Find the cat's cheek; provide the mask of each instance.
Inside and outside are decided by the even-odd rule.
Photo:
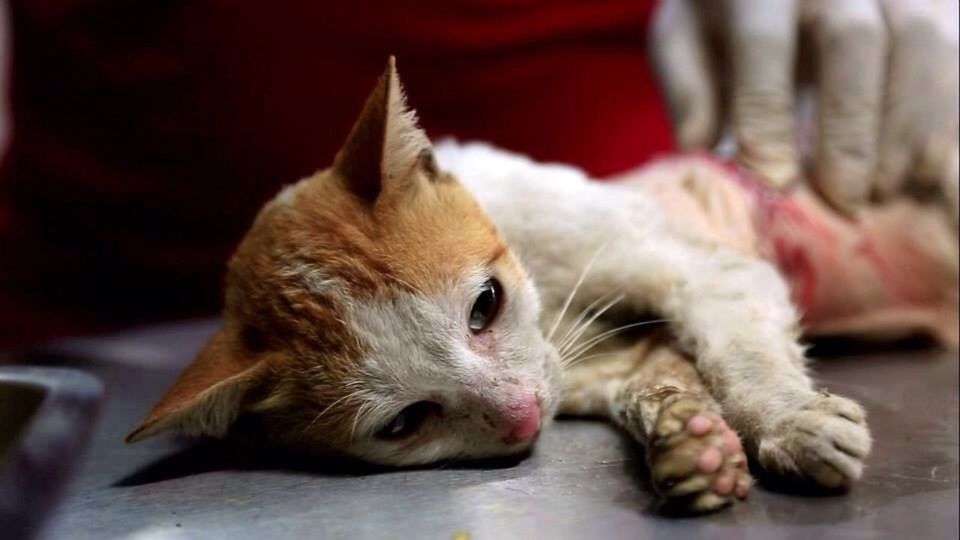
[[[495,348],[496,338],[494,329],[489,329],[472,336],[470,344],[471,348],[478,354],[489,354],[493,352]]]

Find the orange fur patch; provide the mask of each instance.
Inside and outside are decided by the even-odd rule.
[[[265,423],[275,440],[290,442],[320,434],[323,443],[335,448],[348,443],[361,400],[347,399],[360,370],[364,346],[346,323],[346,303],[388,299],[400,291],[425,295],[438,293],[478,267],[495,265],[502,280],[522,279],[522,271],[494,226],[469,193],[452,176],[437,170],[426,137],[416,129],[412,112],[406,110],[392,59],[333,166],[287,189],[263,208],[228,264],[224,325],[146,418],[129,436],[130,441],[169,427],[189,427],[190,412],[203,413],[214,392],[239,391],[242,395],[226,395],[240,411],[226,411],[221,418],[235,419],[242,412],[255,412],[270,417]],[[227,386],[240,381],[243,387]]]

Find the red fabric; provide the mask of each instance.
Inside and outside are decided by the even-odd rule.
[[[14,38],[13,108],[16,128],[0,184],[0,338],[0,343],[46,334],[214,310],[218,306],[223,263],[260,205],[281,186],[329,164],[390,53],[394,53],[411,101],[429,134],[484,140],[546,160],[573,162],[600,176],[624,170],[671,148],[669,128],[646,61],[645,31],[653,2],[634,0],[454,0],[319,2],[240,2],[221,0],[130,2],[123,0],[22,0],[11,3]]]

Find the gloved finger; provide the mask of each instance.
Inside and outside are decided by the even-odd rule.
[[[945,178],[949,177],[950,171],[957,146],[957,127],[954,122],[952,128],[941,125],[936,128],[922,141],[921,146],[908,177],[908,182],[912,182],[921,189],[931,187],[940,189]],[[952,113],[955,117],[957,113],[955,109]],[[943,114],[951,114],[948,110]]]
[[[874,191],[879,198],[887,198],[903,190],[908,181],[932,184],[940,182],[948,170],[957,139],[960,98],[958,87],[958,4],[954,1],[901,2],[896,0],[885,0],[882,4],[889,22],[891,41],[890,60],[883,120],[880,133],[879,154]]]
[[[714,70],[707,42],[707,32],[700,12],[691,0],[663,0],[657,8],[652,22],[651,49],[653,63],[669,107],[678,145],[683,149],[711,147],[718,137],[720,122],[718,91],[713,76]]]
[[[794,122],[793,113],[794,91],[793,78],[797,28],[797,6],[794,0],[771,2],[767,0],[728,0],[728,17],[727,26],[730,57],[732,64],[731,121],[740,161],[774,186],[783,187],[798,179],[799,169],[794,142]]]
[[[946,205],[951,214],[954,221],[954,226],[960,226],[960,145],[955,144],[946,164],[940,187],[943,193]]]
[[[957,163],[958,141],[960,137],[960,43],[960,5],[954,0],[932,0],[930,12],[935,30],[931,34],[936,41],[923,51],[929,56],[934,58],[935,66],[929,85],[929,98],[922,100],[926,105],[930,120],[926,136],[921,139],[919,149],[908,178],[919,183],[929,182],[942,192],[956,220],[957,217]]]
[[[818,54],[817,141],[814,183],[824,198],[839,209],[850,211],[864,203],[870,194],[875,165],[884,89],[887,47],[886,23],[876,0],[845,0],[841,2],[826,0],[809,1],[812,13],[804,15],[804,26],[809,29]]]

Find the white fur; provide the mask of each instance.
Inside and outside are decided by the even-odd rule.
[[[619,186],[590,181],[583,172],[568,166],[536,164],[529,159],[481,144],[443,141],[435,147],[439,165],[455,174],[471,191],[494,220],[535,280],[546,308],[540,325],[549,328],[566,296],[590,258],[601,249],[596,261],[577,295],[579,307],[613,290],[625,293],[624,306],[636,312],[650,310],[673,321],[673,329],[687,351],[693,355],[702,374],[730,417],[747,437],[764,435],[799,405],[812,398],[811,382],[804,371],[802,350],[797,343],[797,315],[791,306],[786,285],[771,265],[722,246],[685,239],[673,233],[654,200],[638,186]]]
[[[419,128],[416,112],[408,107],[403,89],[395,70],[389,69],[388,94],[389,98],[386,131],[383,152],[382,170],[386,178],[399,178],[406,174],[421,152],[430,148],[430,143],[424,132]]]
[[[510,426],[511,402],[534,391],[542,400],[545,419],[553,414],[559,401],[561,357],[545,336],[562,315],[560,338],[569,332],[572,315],[607,295],[620,300],[608,314],[618,324],[633,322],[641,313],[653,312],[669,320],[674,334],[721,406],[726,419],[738,430],[762,465],[781,472],[799,474],[833,487],[858,478],[871,442],[858,406],[845,399],[816,393],[804,369],[802,348],[797,343],[797,320],[785,283],[769,263],[708,239],[679,234],[641,183],[606,184],[590,181],[584,173],[570,166],[542,164],[486,145],[443,141],[435,148],[439,165],[457,176],[489,214],[533,279],[503,280],[505,304],[486,338],[480,339],[467,329],[468,312],[492,268],[472,268],[429,294],[399,291],[372,301],[352,298],[323,276],[296,268],[312,291],[332,291],[343,300],[345,322],[355,333],[362,353],[362,371],[348,385],[362,402],[355,420],[350,453],[372,461],[397,465],[420,464],[451,458],[475,458],[514,452],[531,443],[505,443],[503,427]],[[432,418],[411,437],[391,442],[372,435],[406,406],[425,399],[443,406],[443,414]],[[424,148],[411,118],[403,116],[404,147],[395,151],[409,158]],[[599,323],[582,337],[580,343],[604,329]],[[565,314],[566,299],[577,286],[570,312]],[[854,450],[856,457],[840,451],[840,447]]]
[[[469,311],[490,273],[487,268],[474,268],[454,283],[447,284],[443,293],[426,296],[418,293],[400,292],[391,297],[369,302],[353,301],[347,307],[346,318],[365,351],[356,385],[363,388],[361,412],[355,422],[353,453],[369,460],[394,464],[421,464],[454,457],[476,458],[516,451],[519,446],[501,441],[511,405],[519,395],[535,393],[543,399],[543,421],[549,420],[557,405],[559,385],[559,364],[555,349],[544,339],[538,328],[539,303],[531,282],[505,283],[504,303],[483,345],[479,344],[467,326]],[[431,419],[418,433],[415,442],[380,440],[370,436],[406,406],[423,400],[439,403],[443,408],[443,417]],[[484,422],[484,415],[492,419],[494,426]]]
[[[191,436],[201,436],[224,437],[241,412],[241,402],[250,385],[249,381],[243,374],[216,384],[201,394],[195,402],[184,408],[167,415],[155,423],[146,427],[131,438],[132,443],[165,431],[176,430]]]

